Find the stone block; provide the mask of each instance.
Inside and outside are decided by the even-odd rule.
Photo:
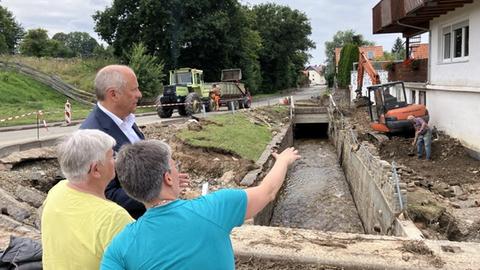
[[[41,206],[46,197],[47,196],[43,193],[33,188],[26,187],[22,186],[19,185],[16,190],[15,192],[15,196],[20,200],[29,204],[37,208]]]
[[[20,222],[22,222],[31,216],[31,207],[24,203],[18,201],[12,196],[4,190],[0,188],[0,205],[1,213],[7,215]]]

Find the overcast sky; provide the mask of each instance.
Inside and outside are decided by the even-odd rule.
[[[272,2],[282,5],[287,5],[293,9],[297,9],[305,13],[310,20],[312,28],[312,34],[310,38],[316,43],[316,49],[309,52],[312,56],[310,64],[320,64],[325,60],[324,43],[332,39],[333,35],[339,30],[352,29],[361,34],[368,40],[374,41],[378,45],[382,45],[386,51],[390,51],[394,41],[399,34],[392,34],[372,35],[372,8],[381,0],[278,0],[274,1],[258,0],[239,0],[244,4],[252,5],[261,3]],[[25,29],[38,28],[44,28],[48,30],[50,36],[58,32],[69,32],[76,31],[87,32],[100,41],[93,29],[94,25],[92,16],[96,10],[102,10],[111,5],[113,0],[0,0],[0,5],[8,8]]]

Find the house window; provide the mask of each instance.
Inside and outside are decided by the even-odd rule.
[[[469,21],[465,21],[463,22],[447,26],[442,29],[442,48],[443,62],[463,61],[468,59],[469,51]]]
[[[374,58],[374,54],[373,51],[368,51],[367,54],[368,59],[370,59],[370,60]]]
[[[416,102],[416,92],[417,91],[413,90],[411,92],[411,104],[415,104]]]
[[[424,91],[419,91],[419,104],[425,105],[426,107],[426,92]]]

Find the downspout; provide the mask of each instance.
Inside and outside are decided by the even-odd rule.
[[[429,29],[421,27],[411,25],[400,23],[402,22],[397,21],[396,23],[401,26],[402,26],[415,29],[424,31],[425,32],[429,31]]]

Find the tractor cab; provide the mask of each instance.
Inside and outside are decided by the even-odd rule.
[[[372,94],[373,96],[374,106],[369,106],[371,119],[376,121],[382,115],[392,109],[401,108],[407,106],[405,89],[403,82],[393,82],[391,83],[381,84],[375,85],[368,87],[368,96],[369,100],[372,100]]]
[[[428,123],[429,117],[425,106],[420,104],[407,104],[405,87],[403,82],[398,81],[370,86],[368,88],[369,111],[371,119],[371,126],[374,130],[387,133],[405,132],[410,130],[414,127],[407,119],[408,115],[413,115],[417,117],[423,117]]]
[[[182,69],[172,70],[169,73],[170,76],[169,81],[169,88],[175,89],[176,95],[179,96],[185,96],[192,92],[196,92],[200,96],[202,96],[203,80],[203,71],[201,70],[189,68],[180,68]]]

